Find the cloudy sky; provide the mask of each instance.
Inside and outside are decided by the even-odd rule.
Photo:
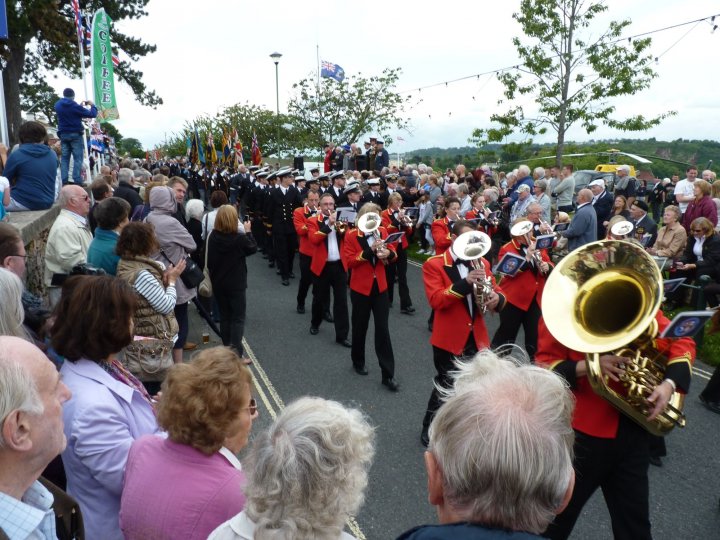
[[[145,73],[144,82],[161,96],[165,104],[155,110],[138,105],[126,85],[116,84],[121,119],[114,123],[124,136],[136,137],[149,148],[180,130],[184,122],[202,114],[214,114],[220,107],[247,102],[275,109],[275,67],[269,55],[276,51],[283,55],[279,64],[279,91],[281,112],[292,95],[292,83],[316,73],[318,45],[321,59],[341,65],[347,74],[377,75],[386,67],[401,67],[403,71],[397,90],[412,92],[415,105],[407,111],[411,121],[411,132],[391,133],[406,140],[389,148],[392,152],[434,147],[464,146],[474,127],[487,127],[503,88],[492,75],[423,90],[419,96],[417,88],[502,68],[518,62],[511,38],[522,31],[511,15],[519,9],[519,0],[484,2],[461,1],[352,3],[339,0],[289,2],[273,0],[251,1],[206,0],[192,3],[173,0],[150,0],[147,18],[120,23],[123,31],[157,45],[157,52],[139,61],[136,67]],[[708,21],[653,33],[652,56],[660,57],[655,68],[659,76],[649,91],[617,101],[618,115],[644,114],[650,116],[670,109],[678,114],[651,131],[629,137],[716,139],[717,99],[720,77],[716,66],[720,44],[720,30],[713,33]],[[636,35],[717,14],[716,23],[720,23],[720,6],[713,0],[607,0],[609,11],[597,19],[591,32],[597,36],[611,19],[630,18],[633,22],[626,35]],[[616,138],[623,132],[600,128],[592,138]],[[569,138],[580,141],[590,139],[580,128],[570,131]],[[69,81],[79,89],[82,84],[60,78],[55,81],[59,93]]]

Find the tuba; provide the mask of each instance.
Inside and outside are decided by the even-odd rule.
[[[374,212],[367,212],[357,219],[357,228],[365,234],[372,234],[375,239],[373,247],[377,255],[380,252],[387,251],[387,247],[381,237],[379,229],[382,222],[381,216]],[[382,258],[383,264],[387,264],[387,258]]]
[[[474,269],[481,269],[482,265],[479,259],[489,251],[491,247],[491,240],[488,235],[480,231],[471,230],[461,234],[454,241],[452,245],[452,250],[458,258],[464,261],[469,261]],[[492,282],[490,277],[486,276],[480,284],[473,284],[473,296],[476,304],[483,314],[487,311],[486,303],[492,290]]]
[[[662,436],[668,433],[676,426],[685,427],[685,417],[682,411],[684,396],[676,391],[672,395],[664,411],[651,421],[646,418],[652,407],[647,400],[654,388],[663,381],[668,358],[662,350],[657,349],[654,342],[658,329],[655,317],[661,302],[663,292],[662,277],[655,260],[637,243],[618,240],[604,240],[582,246],[563,258],[548,277],[543,294],[543,317],[548,329],[557,340],[567,347],[586,354],[588,379],[594,391],[617,409],[654,435]],[[610,381],[602,372],[599,358],[604,352],[628,358],[618,384]]]

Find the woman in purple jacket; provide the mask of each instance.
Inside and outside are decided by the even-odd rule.
[[[151,538],[157,540],[182,538],[186,540],[205,540],[213,529],[243,510],[245,503],[244,487],[245,477],[236,455],[246,445],[253,421],[257,416],[257,408],[251,393],[251,375],[231,348],[215,347],[196,354],[192,362],[172,367],[163,385],[163,395],[158,407],[158,422],[168,433],[167,440],[152,435],[134,441],[128,457],[123,489],[120,522],[126,540]]]
[[[690,235],[690,224],[696,219],[702,217],[707,218],[712,224],[713,228],[717,226],[718,222],[717,208],[711,196],[711,186],[707,181],[701,180],[695,180],[693,183],[693,191],[695,199],[690,202],[683,216],[683,226]]]

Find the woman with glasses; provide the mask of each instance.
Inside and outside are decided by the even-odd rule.
[[[163,384],[162,396],[157,406],[158,425],[167,432],[168,437],[146,436],[134,442],[129,452],[125,473],[120,513],[120,523],[125,539],[206,539],[212,530],[244,509],[246,499],[244,493],[245,475],[236,456],[247,444],[250,431],[258,413],[252,390],[251,374],[233,350],[225,347],[214,347],[195,354],[192,362],[173,366]]]

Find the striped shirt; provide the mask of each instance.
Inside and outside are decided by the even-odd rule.
[[[175,285],[170,285],[166,288],[147,270],[140,270],[134,284],[135,290],[146,299],[153,309],[162,314],[167,315],[175,308],[176,302],[176,290]]]

